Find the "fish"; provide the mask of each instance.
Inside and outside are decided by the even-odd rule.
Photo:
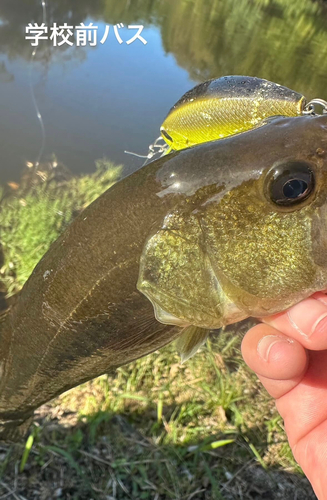
[[[114,185],[76,217],[39,262],[11,307],[0,318],[0,440],[17,440],[25,433],[35,410],[41,405],[71,388],[150,353],[175,340],[185,359],[194,353],[212,331],[250,316],[261,317],[282,311],[315,292],[327,288],[327,116],[272,117],[262,126],[243,133],[171,153],[147,165]]]
[[[186,148],[198,144],[222,138],[246,131],[258,125],[266,118],[279,115],[286,116],[300,116],[306,108],[306,100],[303,95],[279,84],[255,77],[234,75],[210,80],[196,86],[184,94],[170,110],[160,128],[161,136],[168,145],[165,149],[165,153]]]

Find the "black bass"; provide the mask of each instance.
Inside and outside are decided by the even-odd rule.
[[[141,169],[112,187],[81,213],[52,246],[36,267],[13,305],[0,324],[0,438],[15,439],[23,432],[37,407],[72,387],[143,356],[178,338],[179,348],[186,358],[205,340],[208,331],[250,316],[263,316],[283,310],[318,290],[327,288],[327,116],[303,116],[292,118],[272,118],[264,126],[228,138],[200,145],[165,156]]]

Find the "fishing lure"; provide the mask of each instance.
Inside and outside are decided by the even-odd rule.
[[[280,85],[260,78],[239,76],[227,76],[218,79],[210,80],[198,85],[183,95],[175,105],[171,108],[160,129],[161,134],[170,149],[178,150],[201,143],[222,138],[249,130],[266,118],[277,115],[288,116],[297,116],[302,114],[307,101],[303,95]]]
[[[227,137],[235,134],[244,132],[265,123],[265,119],[274,116],[296,116],[308,114],[315,114],[315,105],[323,106],[323,113],[327,112],[327,103],[321,99],[314,99],[308,103],[303,95],[279,84],[255,77],[241,76],[225,76],[220,78],[207,81],[196,86],[184,94],[170,110],[160,128],[161,135],[149,147],[149,154],[144,158],[151,159],[158,154],[164,155],[173,150],[179,150],[202,143]]]

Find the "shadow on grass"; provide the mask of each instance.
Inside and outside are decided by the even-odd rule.
[[[163,436],[170,432],[169,425],[164,419],[159,423],[154,420],[150,409],[146,408],[137,418],[148,419],[151,424],[151,439],[138,429],[134,419],[133,426],[125,415],[100,411],[78,420],[75,413],[55,413],[59,409],[46,406],[44,412],[50,412],[50,418],[40,414],[33,431],[34,443],[29,453],[25,452],[26,465],[20,473],[25,445],[0,446],[0,497],[32,500],[64,499],[93,500],[140,500],[206,500],[233,499],[268,500],[308,500],[316,498],[309,483],[303,476],[274,468],[267,468],[264,463],[259,463],[266,446],[255,431],[244,433],[227,432],[213,435],[208,432],[201,441],[188,442],[187,446],[165,444]],[[165,414],[174,411],[167,408]]]

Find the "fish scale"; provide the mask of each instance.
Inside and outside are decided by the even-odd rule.
[[[18,439],[25,432],[35,409],[66,390],[148,354],[175,340],[183,360],[193,355],[206,339],[209,332],[251,316],[258,317],[282,311],[315,292],[327,288],[327,116],[276,117],[248,131],[172,153],[150,163],[113,186],[76,217],[40,261],[6,314],[0,317],[0,440]],[[248,81],[241,78],[242,91],[255,90],[262,81]],[[237,79],[226,78],[227,92],[237,89]],[[289,99],[291,108],[298,100],[293,92]],[[285,95],[285,90],[276,85],[277,95]],[[233,117],[226,106],[223,116]],[[210,83],[199,91],[210,92]]]

